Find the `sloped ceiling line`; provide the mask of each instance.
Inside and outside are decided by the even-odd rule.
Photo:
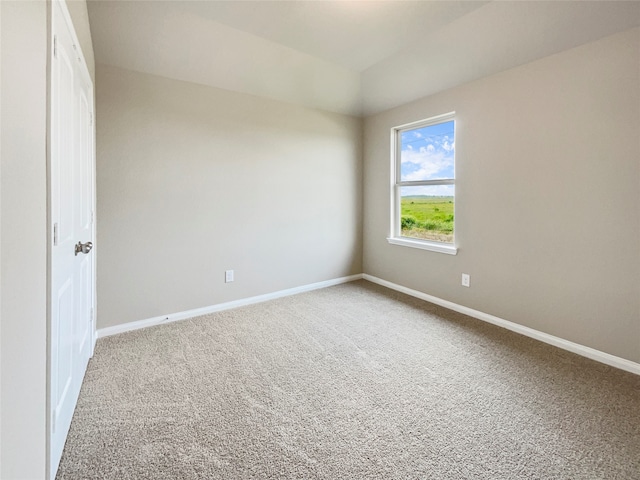
[[[89,0],[88,5],[96,62],[142,72],[206,85],[349,115],[370,115],[469,81],[489,75],[640,25],[640,1],[554,2],[522,1],[515,2],[433,1],[333,1],[311,2],[281,1],[129,1]]]

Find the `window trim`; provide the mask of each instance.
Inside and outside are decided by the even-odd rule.
[[[432,117],[427,119],[398,126],[391,129],[391,195],[390,236],[386,239],[390,244],[426,250],[453,255],[457,254],[455,219],[456,203],[454,199],[454,238],[453,243],[440,242],[401,236],[400,220],[401,212],[400,188],[407,186],[440,185],[455,185],[455,150],[454,154],[454,178],[450,179],[427,180],[421,181],[401,181],[401,145],[400,136],[403,131],[412,130],[453,120],[455,130],[455,111]]]

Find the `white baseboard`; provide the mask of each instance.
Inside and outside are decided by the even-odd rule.
[[[452,310],[501,327],[591,359],[635,374],[640,376],[640,364],[585,346],[473,309],[415,290],[366,274],[356,274],[266,294],[181,312],[156,317],[100,329],[96,330],[96,339],[153,326],[186,319],[211,313],[263,302],[287,296],[328,287],[361,279],[366,280]]]
[[[585,346],[524,326],[503,319],[492,315],[459,305],[455,303],[414,290],[364,273],[361,277],[366,280],[452,310],[501,327],[588,358],[635,374],[640,376],[640,364]]]
[[[157,325],[178,321],[211,313],[263,302],[283,297],[328,287],[353,281],[363,279],[362,273],[350,276],[333,279],[275,292],[200,308],[155,317],[114,326],[98,329],[96,337],[101,338]]]

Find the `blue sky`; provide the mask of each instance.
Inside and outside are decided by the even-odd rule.
[[[401,181],[430,180],[450,178],[454,178],[454,151],[455,147],[454,134],[454,121],[450,121],[443,123],[401,132]],[[421,186],[402,189],[402,195],[453,195],[453,186]]]

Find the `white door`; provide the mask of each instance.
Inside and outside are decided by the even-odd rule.
[[[50,467],[51,479],[55,476],[71,421],[88,361],[92,354],[94,331],[93,317],[94,297],[94,255],[91,251],[93,240],[93,202],[94,170],[92,110],[93,100],[93,88],[65,7],[56,0],[52,5],[51,110],[50,140],[51,222],[51,259],[50,416]]]

